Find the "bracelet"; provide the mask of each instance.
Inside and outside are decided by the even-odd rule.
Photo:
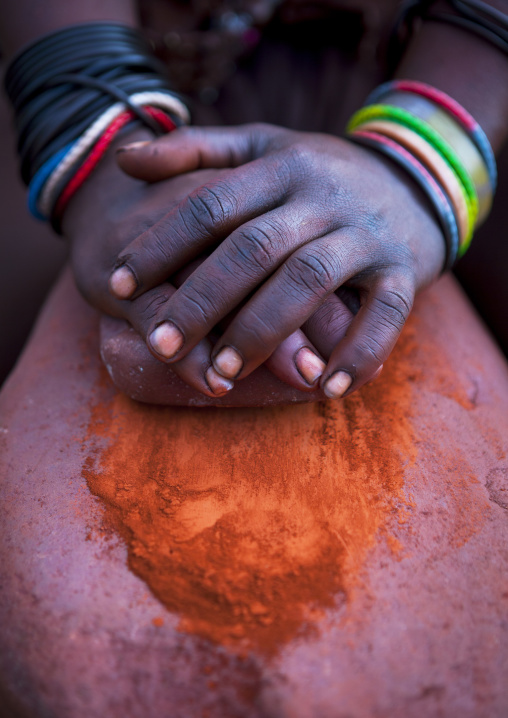
[[[416,158],[403,147],[382,134],[356,129],[350,136],[351,140],[376,150],[380,152],[396,162],[396,164],[404,168],[420,187],[430,201],[444,234],[446,247],[446,256],[444,269],[450,268],[458,257],[459,241],[458,229],[454,213],[448,198],[434,178]]]
[[[444,93],[424,83],[407,80],[396,80],[383,84],[370,93],[365,106],[353,115],[347,127],[350,138],[383,153],[405,168],[424,190],[440,217],[448,248],[447,267],[469,247],[474,230],[487,215],[491,207],[497,176],[494,154],[485,134],[474,118],[454,100]],[[448,227],[452,212],[457,236],[449,228],[444,232],[444,216]]]
[[[437,181],[445,192],[452,206],[457,222],[459,233],[459,246],[467,245],[470,232],[470,218],[468,212],[467,200],[461,185],[453,171],[439,153],[417,133],[401,125],[384,121],[372,121],[361,125],[362,132],[375,132],[393,140],[410,152],[431,174]]]
[[[381,102],[391,93],[409,93],[428,100],[435,105],[440,107],[460,125],[467,132],[481,154],[487,168],[493,194],[497,186],[497,170],[495,158],[492,148],[485,133],[477,121],[458,103],[445,93],[422,82],[403,80],[396,80],[381,85],[370,94],[366,103],[371,104]]]
[[[127,107],[122,103],[117,103],[112,106],[96,120],[82,136],[70,149],[53,171],[46,181],[40,193],[38,205],[40,215],[50,217],[54,203],[55,195],[61,179],[70,171],[89,150],[104,131],[116,117],[125,111]],[[129,98],[132,104],[157,106],[180,116],[184,121],[189,119],[188,110],[178,99],[173,96],[158,92],[146,92],[133,95]],[[175,129],[174,122],[170,129]]]
[[[482,156],[468,134],[450,117],[440,108],[434,105],[425,99],[418,96],[400,92],[387,95],[385,101],[391,106],[400,107],[423,121],[430,127],[438,132],[441,137],[460,160],[472,182],[478,199],[478,214],[473,223],[478,227],[491,210],[493,195],[489,174]]]
[[[73,176],[58,199],[54,211],[54,218],[58,226],[65,208],[70,200],[95,168],[120,130],[134,118],[132,111],[128,110],[117,117],[110,125],[99,140],[90,154],[85,161]],[[152,118],[156,120],[166,132],[172,131],[175,127],[174,123],[162,112],[156,108],[147,107],[146,110]]]
[[[176,126],[189,121],[189,113],[181,99],[172,91],[164,74],[164,68],[152,54],[149,46],[137,31],[117,23],[86,23],[65,28],[45,36],[16,55],[7,70],[5,80],[7,93],[15,109],[18,134],[18,149],[23,179],[28,184],[45,164],[62,150],[79,141],[92,125],[118,101],[154,133],[160,133],[160,122],[154,122],[152,114],[145,111],[144,104],[152,104],[164,108]],[[159,93],[156,99],[140,102],[132,101],[132,97],[146,92]]]
[[[366,121],[377,119],[391,119],[415,131],[426,139],[447,161],[459,178],[466,192],[468,203],[468,211],[472,221],[473,227],[478,213],[478,199],[474,185],[461,160],[452,149],[442,138],[439,133],[426,123],[401,108],[379,104],[362,108],[354,114],[349,123],[347,129],[351,131]]]
[[[58,165],[67,152],[72,148],[72,144],[63,148],[45,163],[34,177],[29,186],[29,190],[27,200],[30,213],[36,218],[42,220],[47,220],[47,217],[40,212],[38,208],[38,197],[47,179]]]
[[[442,22],[457,26],[482,38],[504,53],[508,54],[508,15],[481,0],[447,0],[448,5],[452,8],[455,14],[450,13],[432,12],[432,6],[436,4],[436,0],[406,0],[400,3],[401,8],[392,30],[388,45],[388,65],[394,71],[413,34],[415,22],[419,17],[422,21]]]

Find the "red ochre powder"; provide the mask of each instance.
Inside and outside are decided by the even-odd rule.
[[[127,545],[130,570],[143,579],[162,604],[180,617],[180,629],[231,646],[272,654],[294,637],[312,629],[323,612],[344,597],[357,576],[366,551],[402,498],[403,467],[414,458],[414,443],[410,421],[411,397],[411,341],[406,333],[379,380],[342,402],[259,409],[196,409],[156,407],[138,404],[119,394],[95,404],[87,442],[88,458],[83,469],[90,489],[105,505],[105,520],[114,526]],[[90,453],[90,436],[96,448]]]

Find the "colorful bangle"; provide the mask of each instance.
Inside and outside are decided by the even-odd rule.
[[[477,147],[483,158],[488,170],[493,195],[497,186],[497,167],[493,150],[485,133],[477,121],[457,102],[447,94],[431,86],[421,82],[406,80],[395,80],[378,86],[368,97],[366,104],[376,104],[389,93],[395,91],[410,93],[424,97],[443,108],[450,116],[454,117],[461,126],[466,130]]]
[[[159,128],[140,104],[133,103],[130,98],[135,94],[150,91],[173,98],[172,107],[168,111],[174,114],[177,125],[180,118],[188,122],[188,112],[180,98],[171,92],[163,68],[151,51],[150,47],[137,31],[117,23],[93,22],[67,27],[40,38],[21,51],[13,60],[7,70],[5,79],[6,89],[16,111],[19,137],[18,148],[20,153],[23,178],[28,184],[42,166],[64,147],[79,140],[89,126],[111,106],[120,100],[147,126],[158,134]],[[150,104],[159,105],[159,100]]]
[[[391,106],[395,106],[405,110],[426,123],[440,134],[442,138],[460,158],[475,187],[478,198],[479,211],[476,221],[476,227],[487,217],[492,205],[493,193],[489,172],[482,155],[469,135],[456,120],[445,112],[442,108],[423,97],[413,94],[396,91],[387,95],[381,103]]]
[[[351,118],[347,128],[349,133],[367,121],[383,119],[391,120],[414,130],[423,137],[445,158],[457,175],[463,185],[468,201],[468,209],[473,220],[471,224],[474,226],[478,213],[478,199],[474,185],[469,175],[460,159],[450,147],[435,130],[426,123],[405,110],[393,106],[377,104],[362,108]]]
[[[364,132],[374,132],[386,136],[401,145],[420,161],[443,188],[454,210],[459,230],[459,243],[461,247],[468,241],[468,234],[472,234],[472,228],[468,214],[467,200],[463,188],[454,172],[442,157],[427,141],[414,131],[401,125],[382,120],[362,124],[360,129]]]
[[[109,147],[115,136],[124,126],[134,118],[132,111],[127,111],[118,116],[110,125],[99,140],[85,161],[73,176],[57,200],[53,214],[59,221],[66,206],[72,197],[92,172]],[[163,112],[157,108],[145,107],[145,111],[154,119],[158,122],[162,129],[168,132],[173,130],[177,127],[172,120]]]
[[[437,182],[421,163],[409,152],[405,148],[384,135],[377,133],[358,129],[351,132],[350,139],[380,152],[388,157],[404,169],[415,181],[427,196],[435,212],[443,232],[447,249],[444,269],[450,268],[457,258],[459,246],[459,234],[456,219],[448,197]]]
[[[67,174],[71,174],[73,169],[86,154],[109,125],[121,114],[126,110],[125,104],[119,102],[112,106],[100,116],[71,148],[47,180],[41,191],[38,206],[39,216],[49,218],[59,192],[62,178]],[[176,110],[180,106],[186,111],[180,115],[180,119],[189,119],[188,113],[184,105],[173,96],[158,92],[136,93],[129,98],[132,103],[145,106],[154,104],[176,114]],[[171,121],[171,129],[175,129],[175,124]]]
[[[118,132],[129,122],[133,119],[132,113],[128,111],[118,116],[110,125],[99,140],[85,161],[73,176],[58,199],[53,213],[56,218],[61,218],[64,209],[72,197],[97,165]]]
[[[47,217],[39,212],[38,205],[38,197],[48,178],[61,161],[68,151],[73,147],[72,143],[63,148],[47,161],[43,165],[34,176],[29,185],[27,199],[29,211],[36,219],[47,220]]]

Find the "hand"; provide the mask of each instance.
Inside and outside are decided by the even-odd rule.
[[[196,171],[149,186],[124,175],[110,158],[106,158],[70,204],[64,216],[64,231],[71,241],[73,267],[77,283],[81,291],[91,304],[110,316],[125,319],[144,337],[159,306],[167,300],[200,263],[203,258],[192,261],[171,277],[172,284],[164,281],[132,301],[121,300],[111,295],[107,283],[112,265],[118,253],[145,230],[153,225],[172,208],[177,207],[196,187],[220,177],[221,172],[210,170]],[[319,352],[301,330],[297,330],[277,347],[266,363],[272,373],[299,391],[310,393],[309,398],[317,398],[314,391],[325,364],[319,356]],[[171,365],[172,369],[179,378],[206,396],[217,398],[231,390],[233,383],[215,372],[211,364],[210,356],[213,345],[213,337],[207,336],[202,338],[182,360]],[[328,350],[344,333],[353,315],[334,294],[328,303],[329,311],[333,308],[333,320],[326,329],[320,326],[319,315],[314,318],[310,331],[318,334],[320,349],[325,357]],[[153,364],[147,363],[143,385],[149,388],[151,375],[160,386],[162,374],[154,370]],[[259,385],[259,403],[263,403],[265,394],[271,382],[264,378]],[[128,356],[121,356],[124,380],[127,375]],[[288,391],[287,401],[294,401],[299,392]],[[241,393],[235,392],[234,402],[243,402]],[[284,390],[280,387],[278,401],[284,401]],[[251,381],[249,403],[255,386]],[[129,338],[129,352],[134,345],[133,339]],[[320,321],[327,320],[323,312]],[[103,345],[103,353],[110,350]],[[118,338],[114,347],[120,347]],[[165,391],[165,403],[169,399]]]
[[[423,194],[401,170],[373,152],[332,136],[295,132],[266,125],[248,125],[243,127],[214,129],[184,128],[153,142],[127,148],[117,156],[122,170],[149,183],[199,168],[229,168],[197,188],[186,199],[163,216],[121,252],[110,280],[111,295],[137,301],[200,253],[215,249],[174,294],[161,302],[144,330],[150,349],[164,361],[180,362],[218,323],[243,304],[213,348],[212,357],[216,372],[229,379],[242,379],[264,362],[285,339],[301,327],[319,350],[319,337],[314,328],[316,311],[321,329],[335,312],[334,292],[345,285],[357,292],[362,306],[346,332],[337,332],[335,345],[322,354],[329,360],[320,382],[327,396],[338,397],[354,390],[373,377],[390,353],[412,307],[415,292],[437,276],[443,264],[445,248],[441,231]]]

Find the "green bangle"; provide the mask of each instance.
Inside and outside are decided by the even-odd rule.
[[[442,138],[460,158],[474,185],[477,193],[479,204],[479,211],[476,223],[477,228],[490,212],[493,196],[491,179],[484,159],[474,142],[461,125],[442,108],[425,98],[415,94],[400,92],[392,92],[382,99],[381,103],[401,108],[409,112],[414,116],[425,122],[440,134]]]
[[[405,110],[389,105],[377,104],[362,108],[355,113],[348,124],[346,131],[350,132],[359,127],[362,123],[375,119],[388,119],[408,127],[419,134],[431,144],[444,158],[454,171],[464,188],[467,199],[469,226],[469,231],[461,247],[460,254],[465,252],[470,243],[478,215],[479,205],[477,193],[471,178],[457,155],[443,139],[440,134],[426,123]]]

